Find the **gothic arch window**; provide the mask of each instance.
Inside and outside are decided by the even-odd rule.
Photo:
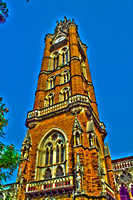
[[[47,81],[47,89],[51,89],[55,87],[55,75],[54,77],[53,75],[49,77]]]
[[[61,166],[59,166],[58,168],[57,166],[56,173],[56,177],[60,177],[64,175],[63,170]]]
[[[70,79],[70,73],[68,69],[64,70],[61,74],[60,83],[62,84],[67,83]]]
[[[70,88],[68,87],[63,88],[60,92],[60,98],[59,96],[60,102],[65,101],[67,101],[69,99],[70,95]]]
[[[53,105],[54,105],[54,101],[55,97],[54,93],[51,93],[47,95],[45,99],[45,102],[44,107],[49,107]]]
[[[56,69],[59,65],[59,53],[60,52],[57,51],[53,52],[50,56],[49,65],[48,66],[48,70],[52,70],[51,71]]]
[[[53,55],[53,70],[57,68],[59,65],[59,53],[56,51]]]
[[[66,141],[67,143],[66,136],[64,135],[59,131],[55,131],[53,130],[42,139],[38,147],[38,153],[37,160],[38,158],[37,165],[37,180],[45,178],[54,177],[56,173],[58,176],[62,176],[65,175],[66,171],[66,169],[67,157],[66,159],[67,153],[66,155],[67,148]],[[62,168],[58,168],[58,167],[60,164]],[[44,169],[48,169],[46,170],[44,172]],[[56,170],[57,169],[59,170]]]
[[[52,178],[51,171],[49,168],[47,169],[46,169],[44,177],[45,179],[49,179]]]
[[[67,64],[69,61],[69,51],[68,47],[63,47],[61,50],[62,60],[61,66],[62,64],[62,66]]]

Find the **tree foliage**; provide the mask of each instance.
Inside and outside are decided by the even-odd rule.
[[[14,170],[18,167],[20,160],[20,156],[18,150],[16,150],[14,145],[13,144],[7,145],[0,141],[0,185],[3,181],[7,181],[11,176]],[[9,111],[6,107],[5,109],[5,104],[2,103],[2,97],[0,97],[0,136],[1,138],[5,136],[4,129],[8,125],[8,121],[9,120],[5,119],[5,114]]]
[[[2,0],[0,0],[0,23],[4,23],[6,21],[6,17],[10,16],[8,15],[9,11],[5,2],[2,2]]]

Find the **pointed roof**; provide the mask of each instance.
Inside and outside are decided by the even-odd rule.
[[[24,140],[22,145],[29,144],[31,144],[31,139],[29,134],[27,130],[27,133]]]
[[[75,120],[73,126],[73,131],[79,130],[83,131],[83,130],[79,121],[77,117],[77,115],[75,115]]]

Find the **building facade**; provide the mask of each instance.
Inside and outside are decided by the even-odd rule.
[[[131,157],[126,157],[114,160],[112,160],[113,169],[115,177],[116,183],[117,191],[119,191],[120,196],[121,200],[126,200],[126,199],[128,200],[133,199],[133,156],[129,156]]]
[[[22,161],[20,164],[16,184],[16,190],[14,190],[14,198],[22,200],[27,199],[68,199],[93,199],[98,200],[111,199],[109,200],[119,199],[116,188],[110,154],[108,146],[104,144],[104,140],[107,134],[104,123],[100,122],[95,95],[86,52],[87,48],[85,44],[82,43],[78,33],[78,28],[74,21],[67,20],[65,16],[64,21],[57,22],[54,34],[47,34],[45,38],[45,46],[40,74],[39,75],[33,111],[28,112],[26,121],[27,133],[21,148]]]

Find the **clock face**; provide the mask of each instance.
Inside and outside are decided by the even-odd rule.
[[[65,39],[67,37],[63,36],[61,37],[60,37],[57,39],[56,39],[54,43],[57,43]]]

